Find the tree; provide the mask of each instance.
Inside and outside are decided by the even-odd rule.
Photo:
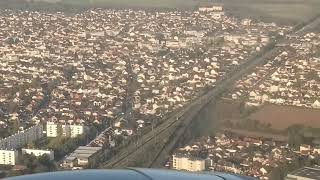
[[[315,163],[316,162],[312,160],[314,159],[308,158],[307,158],[304,163],[305,166],[312,167]]]
[[[17,108],[17,104],[13,102],[10,102],[8,105],[8,111],[9,113],[13,113],[16,109]]]
[[[317,81],[319,81],[320,79],[318,73],[317,75],[317,71],[313,70],[310,71],[306,74],[306,78],[309,79],[313,79]],[[317,86],[316,87],[317,89]]]
[[[27,173],[34,173],[51,171],[56,170],[56,167],[53,161],[51,160],[50,160],[49,156],[45,154],[41,156],[37,157],[32,154],[22,154],[24,155],[20,156],[20,162],[27,167],[26,172]]]
[[[16,132],[19,130],[20,123],[18,119],[14,121],[13,122],[13,131]]]
[[[53,81],[48,82],[47,88],[48,92],[49,92],[53,91],[55,87],[58,83],[58,81],[57,80],[53,80]]]
[[[72,78],[72,77],[76,72],[76,68],[73,66],[68,66],[64,68],[63,73],[64,76],[66,80],[70,81]]]
[[[51,160],[50,161],[50,157],[48,155],[44,154],[44,155],[38,157],[40,164],[45,167],[46,171],[51,171],[56,169],[55,163]]]
[[[224,126],[228,128],[232,128],[233,126],[233,122],[232,124],[231,120],[227,119],[229,120],[224,121]]]
[[[302,132],[304,128],[304,126],[302,125],[293,125],[288,128],[288,142],[290,147],[297,148],[302,144],[304,143],[304,139],[302,133]]]
[[[115,136],[114,139],[116,144],[118,144],[118,145],[122,143],[124,139],[123,136]]]
[[[10,135],[9,131],[8,133],[8,128],[0,128],[0,138],[4,138]]]
[[[94,125],[90,126],[89,129],[88,135],[87,135],[89,139],[93,139],[95,136],[96,138],[96,136],[98,132],[98,126],[97,128],[95,123]]]
[[[22,154],[24,155],[20,156],[20,162],[27,167],[27,173],[32,173],[34,170],[39,164],[39,162],[37,158],[32,154]]]
[[[49,156],[45,154],[41,156],[39,156],[39,161],[42,165],[49,166],[50,162],[51,161]]]
[[[51,139],[47,146],[48,149],[50,149],[54,150],[56,159],[60,159],[61,158],[67,154],[75,150],[79,145],[83,145],[86,141],[86,139],[85,135],[79,135],[79,136],[75,138],[65,137],[59,137]]]
[[[47,172],[50,170],[48,168],[42,165],[37,166],[35,169],[34,169],[32,173],[38,173]]]
[[[245,102],[243,101],[242,100],[239,104],[239,108],[240,114],[243,114],[245,111]]]
[[[292,162],[288,164],[288,169],[289,171],[293,171],[301,167],[300,161],[299,160],[297,156]]]
[[[281,175],[281,179],[284,179],[285,177],[288,173],[288,167],[286,163],[284,163],[279,166],[280,168]]]
[[[275,180],[282,180],[281,177],[281,171],[279,167],[277,167],[273,169],[270,174],[270,179]]]
[[[27,147],[32,149],[35,148],[35,143],[33,142],[31,142],[27,144]]]
[[[8,172],[7,176],[10,177],[23,175],[23,172],[19,170],[12,170]]]
[[[62,137],[63,135],[63,129],[61,124],[58,124],[57,127],[57,133],[58,137]]]
[[[35,88],[40,87],[41,83],[41,81],[39,77],[35,78],[34,78],[31,83],[31,85],[30,83],[31,88]]]
[[[303,139],[302,135],[293,133],[289,133],[288,142],[290,147],[297,148],[304,142]]]
[[[161,44],[163,40],[164,41],[165,41],[165,37],[164,34],[161,33],[157,33],[155,37],[155,40],[156,38],[159,42],[159,44]]]
[[[318,154],[317,154],[315,159],[314,160],[315,164],[319,166],[320,164],[320,155]]]

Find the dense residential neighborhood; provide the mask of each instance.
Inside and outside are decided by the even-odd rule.
[[[87,128],[94,125],[106,128],[87,146],[115,146],[117,142],[112,139],[117,136],[128,137],[147,126],[161,120],[165,115],[186,104],[209,88],[214,86],[217,81],[251,56],[258,52],[273,38],[278,34],[283,34],[290,31],[290,27],[279,27],[272,23],[256,23],[248,19],[242,20],[224,16],[222,7],[191,12],[156,12],[125,10],[105,10],[99,9],[87,11],[71,16],[60,13],[52,14],[40,12],[14,11],[6,10],[5,14],[1,16],[1,46],[1,113],[4,118],[1,122],[1,126],[12,131],[18,131],[35,124],[45,124],[47,137],[57,137],[61,128],[63,136],[75,137],[85,133]]]
[[[192,11],[162,11],[119,9],[91,9],[74,13],[13,10],[0,10],[0,145],[0,165],[10,165],[9,172],[17,170],[20,174],[58,170],[71,170],[97,167],[111,156],[116,155],[118,148],[147,132],[152,131],[170,115],[210,90],[253,57],[259,56],[283,36],[283,43],[277,43],[276,51],[265,64],[258,65],[252,74],[242,77],[225,97],[234,100],[244,100],[248,106],[259,106],[266,103],[314,108],[320,108],[319,90],[320,64],[320,33],[292,34],[293,27],[257,21],[252,19],[240,19],[228,15],[221,4],[201,7]],[[289,147],[286,142],[278,142],[271,139],[240,137],[231,133],[221,133],[214,137],[202,138],[185,147],[180,148],[174,153],[167,166],[178,170],[199,171],[210,170],[236,173],[269,180],[273,169],[284,163],[296,163],[299,159],[310,159],[315,160],[319,159],[320,147],[311,145],[301,145],[299,150]]]
[[[256,136],[252,137],[241,134],[241,135],[227,131],[223,133],[219,133],[214,137],[204,137],[185,146],[177,149],[169,160],[166,166],[173,169],[180,169],[190,171],[201,171],[210,170],[236,173],[256,177],[260,179],[278,179],[277,174],[284,166],[293,172],[286,178],[305,178],[305,177],[317,179],[319,168],[302,168],[302,165],[320,164],[319,157],[320,144],[313,141],[306,144],[302,144],[296,148],[289,146],[288,142]],[[244,102],[247,107],[259,107],[265,104],[269,104],[293,106],[315,109],[320,108],[318,96],[320,71],[319,64],[319,52],[320,34],[311,32],[306,34],[287,35],[284,43],[280,44],[270,58],[266,63],[256,67],[255,71],[238,81],[230,92],[223,97],[230,100]],[[180,166],[181,161],[186,166]],[[308,174],[309,170],[313,175]],[[306,174],[301,172],[306,170]],[[292,171],[298,168],[302,169]],[[311,134],[313,132],[305,132]]]
[[[168,167],[190,171],[198,171],[211,170],[225,172],[230,172],[259,178],[260,179],[276,179],[274,175],[274,169],[279,168],[283,163],[290,164],[287,166],[298,169],[300,161],[307,160],[311,161],[314,160],[320,161],[320,146],[301,145],[298,149],[290,148],[287,143],[268,138],[255,138],[243,136],[228,132],[223,133],[219,133],[214,137],[204,137],[197,140],[184,147],[177,149],[172,158],[167,164]],[[190,164],[193,166],[188,166]]]
[[[320,85],[319,83],[320,71],[319,65],[320,65],[319,53],[320,41],[320,34],[311,32],[306,34],[298,35],[290,35],[286,36],[287,42],[282,44],[281,50],[279,50],[279,54],[274,57],[264,65],[258,66],[254,72],[238,81],[233,91],[227,96],[232,99],[242,99],[244,98],[247,104],[253,106],[258,106],[267,103],[282,105],[286,105],[311,108],[320,109],[319,89]]]

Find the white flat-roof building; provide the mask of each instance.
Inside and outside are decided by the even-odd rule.
[[[64,126],[63,127],[64,131],[64,135],[67,136],[73,137],[77,137],[77,136],[85,133],[85,126],[81,125],[66,125]]]
[[[73,137],[77,137],[77,136],[85,133],[86,126],[82,125],[62,124],[64,125],[61,125],[62,135],[64,136]],[[58,127],[59,125],[53,122],[47,122],[47,128],[46,126],[47,132],[47,137],[57,137],[59,132],[58,131]]]
[[[173,155],[173,169],[179,170],[194,171],[201,171],[205,170],[205,160],[197,158],[189,157],[185,155],[178,154],[174,154],[176,155]]]
[[[222,4],[213,4],[215,5],[207,6],[203,6],[199,7],[198,11],[199,10],[201,12],[206,12],[219,11],[223,11],[224,9]]]
[[[45,154],[49,156],[50,160],[54,160],[54,151],[49,150],[33,149],[27,149],[23,148],[22,150],[22,154],[32,154],[37,157],[40,156],[41,156]]]
[[[1,148],[0,153],[0,164],[7,165],[15,165],[18,158],[18,152],[15,150],[2,150]]]
[[[58,125],[53,122],[47,122],[46,127],[46,131],[47,137],[57,137],[58,135],[58,129],[57,131]]]

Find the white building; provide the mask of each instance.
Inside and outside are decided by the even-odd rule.
[[[219,20],[220,19],[225,15],[224,12],[212,12],[211,14],[213,19]]]
[[[221,4],[216,4],[212,6],[213,11],[223,11],[223,5]]]
[[[57,131],[58,125],[53,122],[47,122],[46,127],[46,131],[47,137],[56,137],[58,136],[58,132]]]
[[[202,12],[206,12],[219,11],[223,11],[223,5],[219,4],[214,4],[216,5],[209,6],[205,6],[199,7],[199,11]]]
[[[15,165],[18,158],[18,152],[14,150],[0,150],[0,164],[7,165]]]
[[[25,130],[17,132],[17,133],[10,136],[1,140],[0,141],[0,148],[3,149],[15,149],[23,147],[26,144],[34,141],[43,137],[43,126],[40,124],[39,124]]]
[[[64,125],[66,126],[62,126],[64,130],[64,135],[67,136],[73,137],[77,137],[77,136],[85,133],[85,126],[81,125]]]
[[[194,171],[201,171],[205,170],[205,160],[197,158],[191,158],[187,156],[178,154],[180,155],[175,154],[174,156],[173,154],[173,169],[179,170]]]
[[[178,48],[183,48],[187,47],[187,44],[184,42],[179,41],[175,40],[169,40],[166,42],[166,46],[170,48],[175,48],[173,49]]]
[[[301,146],[300,144],[300,149],[299,147],[300,152],[307,151],[311,151],[311,145],[302,144]]]
[[[252,22],[252,20],[250,19],[243,19],[242,21],[242,25],[246,26],[250,26]]]
[[[61,125],[62,133],[63,136],[73,137],[77,137],[77,136],[85,133],[86,126],[81,125],[77,125],[65,124],[63,125]],[[53,122],[47,122],[47,137],[57,137],[58,135],[58,127],[59,125]]]
[[[23,148],[22,150],[22,154],[32,154],[37,157],[40,156],[44,155],[45,154],[49,156],[50,160],[53,160],[54,158],[54,151],[49,150],[33,149],[27,149]]]

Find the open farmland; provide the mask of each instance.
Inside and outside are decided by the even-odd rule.
[[[224,0],[225,5],[229,13],[230,13],[236,16],[243,17],[249,17],[265,21],[271,21],[279,23],[292,24],[308,19],[312,17],[319,12],[320,5],[320,1],[314,0]]]
[[[274,22],[284,24],[292,25],[312,17],[317,13],[319,13],[320,5],[320,0],[0,0],[0,8],[18,8],[20,9],[25,7],[29,8],[42,9],[40,8],[50,9],[50,5],[54,9],[60,9],[67,12],[69,9],[97,7],[120,8],[141,8],[148,9],[146,8],[155,9],[184,9],[193,10],[202,4],[207,4],[211,2],[216,2],[223,3],[228,14],[242,18],[246,17],[264,21],[267,22]],[[44,2],[40,5],[37,2]],[[25,3],[27,2],[36,2],[34,3]],[[46,5],[42,4],[52,2]]]
[[[63,3],[68,5],[89,6],[104,7],[127,8],[147,8],[178,9],[193,9],[197,8],[200,4],[206,4],[209,2],[222,2],[225,6],[227,13],[241,18],[247,17],[259,20],[270,22],[274,22],[284,24],[292,25],[310,18],[314,16],[319,11],[320,7],[320,1],[316,0],[214,0],[210,1],[206,0],[115,0],[62,0]]]
[[[250,119],[258,120],[261,122],[266,123],[270,123],[273,129],[281,130],[285,129],[291,125],[296,124],[301,124],[305,126],[309,126],[315,128],[319,128],[320,126],[320,110],[315,109],[303,108],[288,106],[266,105],[264,107],[249,116]]]
[[[115,0],[77,0],[79,1],[71,0],[63,0],[63,3],[73,5],[81,5],[88,6],[86,5],[92,6],[105,7],[126,8],[173,8],[182,9],[187,8],[187,9],[191,8],[195,8],[199,3],[199,1],[195,0]]]
[[[208,109],[202,113],[203,116],[198,117],[201,123],[197,123],[199,127],[195,128],[202,135],[206,135],[211,134],[220,128],[227,130],[231,129],[223,125],[227,120],[235,124],[239,122],[239,123],[246,119],[257,120],[263,124],[270,124],[273,131],[272,134],[280,133],[281,132],[290,126],[297,124],[303,125],[307,127],[320,128],[320,109],[314,109],[298,107],[288,106],[283,106],[267,104],[248,114],[244,113],[243,115],[241,112],[241,104],[240,102],[224,99],[220,99],[216,103],[212,103],[207,107]],[[260,132],[249,128],[233,127],[232,130],[246,132],[251,133]],[[260,133],[268,133],[268,131],[261,131]]]

